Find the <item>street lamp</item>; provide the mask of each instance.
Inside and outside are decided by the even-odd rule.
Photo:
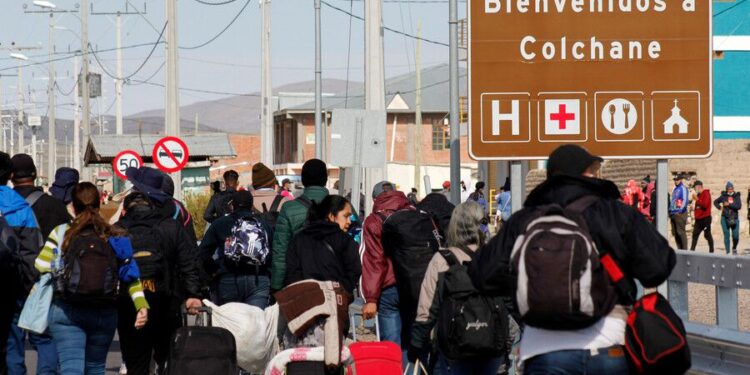
[[[11,52],[10,57],[19,61],[18,69],[17,94],[18,101],[17,104],[17,114],[18,136],[18,149],[22,151],[24,144],[24,134],[23,130],[24,120],[24,107],[23,80],[22,69],[23,71],[23,65],[21,62],[29,60],[28,56],[19,52]],[[13,136],[11,126],[11,139]]]
[[[12,52],[11,51],[10,56],[11,58],[24,61],[28,61],[29,59],[26,55],[22,53]]]
[[[36,6],[40,7],[44,9],[56,9],[57,7],[54,3],[47,1],[40,0],[36,0],[32,3]]]

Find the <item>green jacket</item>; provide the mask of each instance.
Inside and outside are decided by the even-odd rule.
[[[301,202],[294,200],[283,205],[277,221],[273,239],[272,258],[271,281],[271,289],[276,290],[283,289],[286,272],[286,257],[287,249],[293,236],[302,229],[306,221],[308,210]],[[316,186],[305,188],[303,195],[312,201],[319,203],[329,194],[327,188]]]

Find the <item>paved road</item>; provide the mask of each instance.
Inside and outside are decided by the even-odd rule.
[[[121,363],[121,355],[119,347],[119,342],[117,336],[113,342],[107,359],[107,363],[106,367],[108,375],[113,374],[119,374],[119,371]],[[35,351],[27,346],[26,354],[27,374],[36,374],[36,366],[37,356]]]

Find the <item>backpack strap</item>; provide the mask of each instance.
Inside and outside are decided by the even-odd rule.
[[[31,208],[32,208],[45,193],[44,192],[39,190],[35,190],[25,198],[25,200]]]
[[[272,203],[270,208],[270,212],[278,212],[279,208],[283,199],[284,199],[284,196],[280,195],[276,195]]]
[[[453,253],[450,249],[440,249],[439,252],[444,259],[445,259],[449,266],[453,266],[458,265],[461,263],[458,259]]]
[[[263,209],[262,213],[264,213],[264,214],[269,212],[268,208],[267,207],[265,202],[264,202],[260,205],[262,205],[262,209]]]
[[[597,196],[593,195],[587,195],[580,198],[565,206],[565,209],[581,214],[587,209],[594,203],[601,199]]]
[[[307,197],[303,195],[296,199],[296,201],[299,201],[304,207],[308,209],[311,208],[313,202]]]

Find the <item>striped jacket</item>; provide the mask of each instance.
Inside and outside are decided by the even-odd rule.
[[[35,262],[36,269],[41,273],[49,273],[53,272],[53,265],[58,263],[61,252],[59,248],[66,232],[69,226],[68,224],[62,224],[54,229],[51,233]],[[142,308],[150,308],[145,297],[140,279],[136,279],[127,285],[129,294],[134,303],[136,311]]]

